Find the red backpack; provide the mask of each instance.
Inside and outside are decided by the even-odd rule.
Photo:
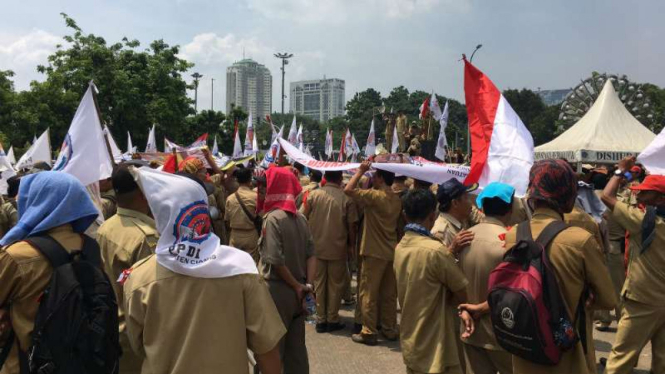
[[[578,333],[567,311],[555,274],[548,257],[547,246],[559,233],[569,226],[560,220],[549,224],[534,242],[529,221],[517,226],[517,243],[507,251],[502,262],[490,273],[488,288],[489,290],[488,301],[493,329],[498,343],[508,352],[529,361],[544,365],[555,365],[560,361],[562,353],[572,348],[580,340],[586,354],[586,346],[584,306],[587,292],[583,292],[577,311]]]

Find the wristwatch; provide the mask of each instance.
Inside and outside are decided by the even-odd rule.
[[[616,169],[614,173],[614,175],[618,177],[628,179],[626,180],[631,181],[632,179],[632,175],[631,173],[627,171],[623,171],[620,169]]]

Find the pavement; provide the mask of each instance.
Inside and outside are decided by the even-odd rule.
[[[353,325],[353,316],[354,306],[344,306],[340,313],[341,321],[347,325],[346,329],[331,333],[317,334],[313,324],[306,324],[306,339],[310,363],[310,373],[315,374],[349,374],[353,373],[372,374],[402,374],[406,372],[402,357],[399,341],[391,342],[379,338],[378,346],[371,347],[352,342],[351,338],[351,329]],[[608,357],[616,334],[616,321],[608,332],[599,332],[594,330],[594,336],[597,360]],[[651,345],[649,344],[642,352],[638,365],[632,373],[639,374],[648,374],[651,366]],[[598,365],[598,374],[603,373],[603,367]]]

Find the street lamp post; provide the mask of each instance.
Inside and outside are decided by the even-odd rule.
[[[281,105],[281,111],[283,115],[284,113],[284,101],[285,97],[286,97],[284,92],[285,76],[285,65],[288,64],[288,59],[294,56],[292,55],[294,54],[286,53],[275,53],[274,56],[282,60],[282,66],[281,68],[282,74]]]
[[[195,72],[195,73],[191,75],[194,79],[195,91],[195,112],[197,112],[197,96],[199,81],[203,76],[197,72]]]
[[[470,61],[471,63],[475,54],[482,46],[482,44],[478,44],[475,49],[472,53],[470,59]]]
[[[214,111],[214,78],[211,78],[211,111]]]

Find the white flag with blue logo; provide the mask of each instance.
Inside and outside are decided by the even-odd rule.
[[[54,166],[54,170],[68,173],[80,180],[83,185],[88,185],[110,177],[112,172],[112,163],[108,152],[104,135],[94,101],[93,94],[94,84],[91,82],[75,114]]]

